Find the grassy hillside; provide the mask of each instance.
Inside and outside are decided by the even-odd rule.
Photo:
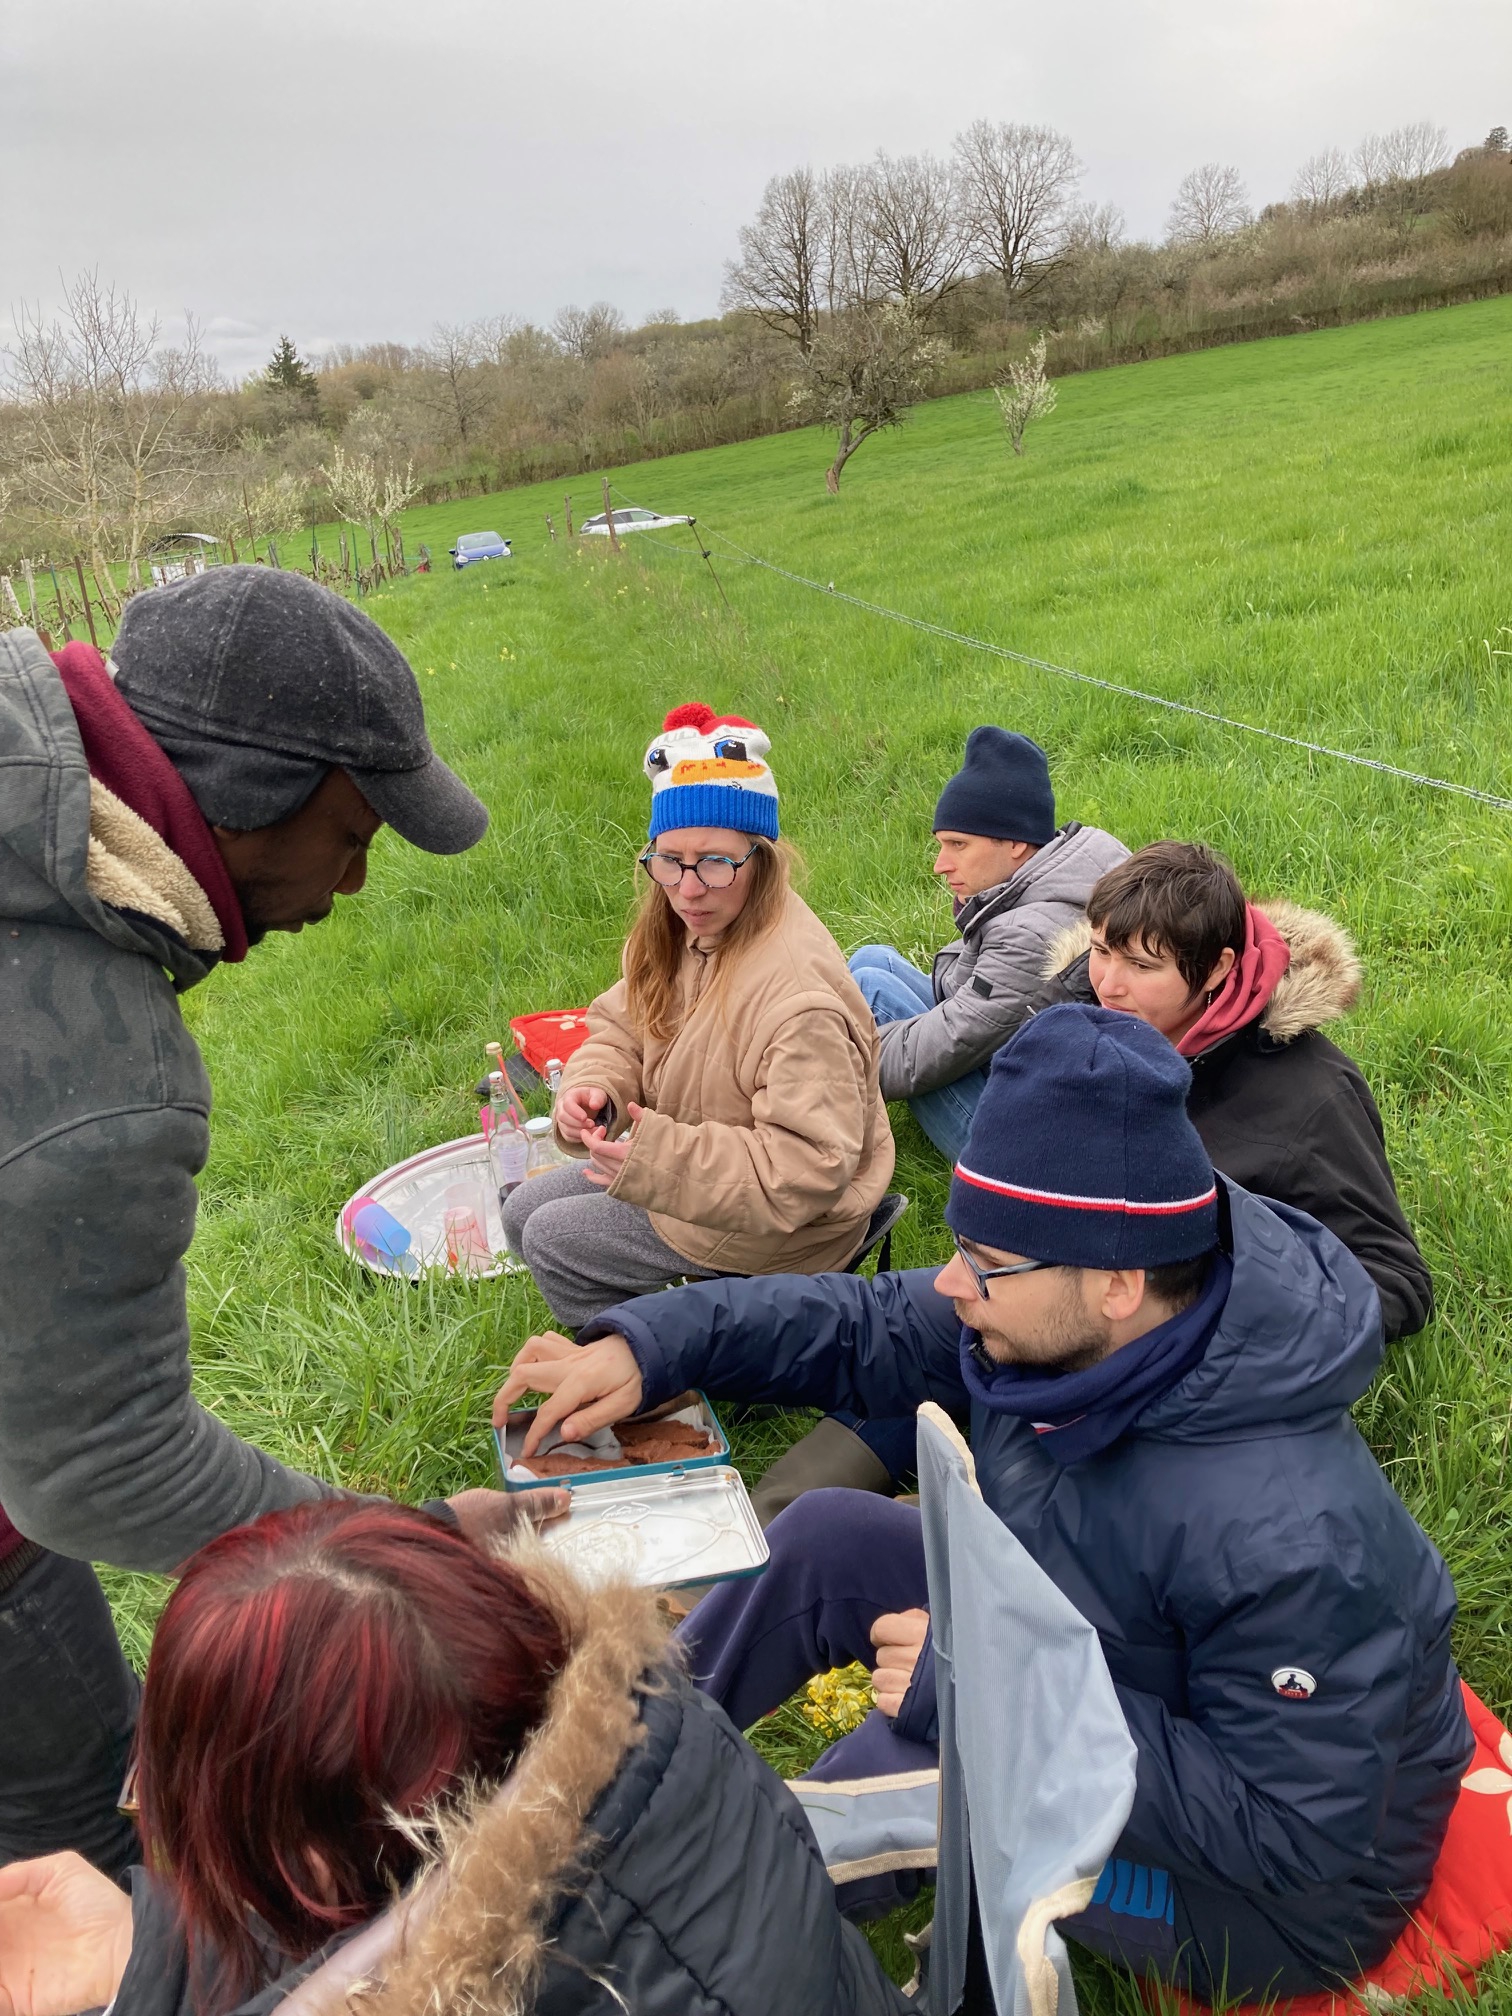
[[[543,1308],[521,1282],[395,1292],[353,1274],[331,1241],[335,1208],[362,1178],[402,1154],[466,1130],[482,1044],[522,1009],[582,1002],[613,977],[647,805],[639,756],[667,706],[694,697],[758,719],[771,733],[785,826],[810,861],[809,897],[846,947],[883,937],[922,957],[948,934],[949,916],[928,875],[931,807],[971,725],[991,719],[1029,732],[1049,749],[1062,814],[1109,826],[1132,846],[1172,834],[1222,846],[1250,888],[1326,908],[1356,935],[1368,970],[1365,1000],[1342,1034],[1377,1091],[1402,1189],[1439,1281],[1441,1316],[1427,1335],[1397,1349],[1359,1417],[1408,1502],[1446,1552],[1461,1590],[1460,1649],[1467,1676],[1500,1711],[1512,1709],[1508,1558],[1512,1265],[1507,1196],[1512,890],[1508,815],[999,662],[875,618],[753,566],[714,538],[718,584],[685,535],[640,540],[615,562],[601,546],[547,541],[556,486],[411,514],[408,551],[490,525],[516,539],[514,563],[397,582],[367,603],[416,664],[439,744],[494,808],[489,838],[461,861],[434,861],[381,837],[367,892],[317,933],[269,944],[187,1000],[217,1087],[212,1151],[190,1271],[200,1391],[238,1431],[323,1474],[416,1497],[488,1477],[487,1397]],[[636,468],[623,489],[804,575],[1055,662],[1512,796],[1512,299],[1486,304],[1072,378],[1019,462],[1005,452],[990,399],[968,396],[923,407],[904,432],[866,446],[831,500],[821,437],[795,434]],[[900,1183],[914,1198],[900,1263],[940,1259],[944,1168],[900,1114]],[[114,1582],[138,1647],[156,1598],[150,1584]],[[576,516],[600,506],[579,480]]]

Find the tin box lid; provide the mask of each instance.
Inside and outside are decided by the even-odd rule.
[[[568,1516],[541,1529],[541,1541],[591,1584],[626,1579],[644,1587],[669,1588],[754,1574],[766,1565],[769,1550],[742,1478],[734,1468],[721,1466],[694,1471],[673,1471],[630,1478],[609,1477],[573,1487]]]

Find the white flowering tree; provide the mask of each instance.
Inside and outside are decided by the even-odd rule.
[[[1046,374],[1047,339],[1041,333],[1024,359],[1009,364],[1007,380],[993,386],[1007,440],[1015,455],[1023,455],[1024,433],[1033,421],[1048,416],[1056,407],[1058,390]]]

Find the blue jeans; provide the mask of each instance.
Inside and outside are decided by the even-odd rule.
[[[931,979],[889,946],[863,946],[849,960],[850,969],[879,1026],[927,1012],[936,1006]],[[907,1103],[922,1130],[952,1164],[959,1158],[986,1081],[986,1073],[978,1068],[947,1084],[909,1098]]]

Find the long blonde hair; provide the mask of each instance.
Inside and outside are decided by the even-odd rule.
[[[630,1014],[642,1037],[667,1042],[678,1033],[682,1019],[680,972],[687,945],[687,928],[674,912],[663,888],[646,877],[625,949],[624,968]],[[752,885],[743,909],[722,936],[714,953],[714,972],[708,999],[721,990],[744,951],[776,924],[785,905],[786,895],[803,868],[802,858],[788,841],[753,837],[755,851],[745,868]]]

